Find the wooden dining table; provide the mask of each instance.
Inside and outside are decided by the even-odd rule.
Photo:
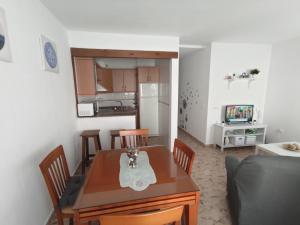
[[[151,185],[142,191],[135,191],[128,187],[124,188],[120,187],[119,177],[120,167],[120,157],[124,150],[110,150],[98,152],[95,157],[88,172],[85,182],[81,189],[73,208],[75,215],[75,221],[77,225],[91,221],[98,220],[101,215],[106,214],[127,214],[143,212],[168,208],[178,206],[186,206],[186,216],[188,225],[197,225],[198,219],[198,211],[200,195],[199,189],[190,176],[179,166],[175,162],[172,154],[169,150],[162,146],[149,147],[141,148],[140,151],[146,151],[148,155],[150,163],[155,173],[157,179],[156,183]]]

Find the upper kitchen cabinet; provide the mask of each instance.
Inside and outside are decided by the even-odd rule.
[[[159,83],[159,68],[157,67],[139,67],[138,70],[138,79],[139,83]]]
[[[113,92],[113,80],[112,69],[108,69],[102,68],[101,67],[97,65],[96,68],[96,74],[97,82],[96,84],[97,92]]]
[[[113,84],[113,92],[136,92],[136,70],[132,69],[114,69],[112,70]]]
[[[75,57],[74,59],[75,79],[76,83],[77,95],[84,95],[88,96],[92,95],[96,95],[95,74],[95,66],[94,59],[92,58],[83,58]]]
[[[114,69],[113,71],[112,69],[113,85],[113,92],[123,92],[124,90],[124,79],[123,72],[122,70],[118,70]]]
[[[124,83],[126,92],[136,92],[136,85],[137,87],[136,80],[136,70],[132,69],[127,69],[129,70],[124,70]]]

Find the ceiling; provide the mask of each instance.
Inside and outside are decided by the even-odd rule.
[[[180,44],[204,44],[215,41],[231,42],[264,43],[271,43],[300,36],[300,0],[294,0],[190,0],[186,1],[182,0],[41,0],[68,29],[114,33],[172,36],[180,36]]]

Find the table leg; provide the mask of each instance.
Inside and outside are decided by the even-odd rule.
[[[195,204],[188,205],[188,209],[187,212],[188,210],[187,221],[187,225],[198,225],[198,215],[199,199],[199,193],[196,194]]]

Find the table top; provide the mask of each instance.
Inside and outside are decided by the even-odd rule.
[[[119,205],[131,201],[136,201],[161,197],[166,197],[174,195],[186,195],[200,190],[191,178],[182,168],[175,163],[172,153],[163,146],[154,146],[152,147],[146,147],[139,149],[142,151],[147,151],[150,163],[155,173],[157,179],[157,183],[149,186],[149,187],[142,191],[135,191],[129,188],[121,188],[119,181],[120,159],[120,154],[125,151],[117,150],[102,151],[97,153],[94,159],[83,186],[73,208],[74,209],[84,209],[94,207],[104,207],[110,205]]]
[[[287,150],[282,147],[283,144],[295,143],[300,144],[297,142],[283,142],[279,143],[263,144],[257,145],[257,149],[265,151],[268,151],[277,155],[284,156],[300,157],[300,152],[291,151]]]

